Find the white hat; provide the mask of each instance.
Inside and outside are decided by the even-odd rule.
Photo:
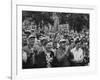
[[[66,42],[66,40],[65,39],[61,39],[60,42]]]
[[[27,38],[30,39],[32,37],[36,38],[35,37],[35,35],[31,35]]]

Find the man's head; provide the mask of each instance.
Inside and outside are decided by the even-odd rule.
[[[40,41],[42,46],[46,46],[46,45],[48,41],[47,39],[41,39],[41,41]]]
[[[53,47],[56,48],[58,47],[58,43],[56,42],[57,41],[53,42]]]
[[[53,43],[52,42],[48,42],[46,45],[46,50],[50,51],[53,45]]]
[[[66,40],[65,39],[61,39],[59,43],[60,45],[60,47],[65,47],[66,45]]]
[[[28,44],[34,44],[35,40],[35,36],[34,35],[30,35],[28,39]]]
[[[81,47],[81,42],[78,40],[75,41],[76,47],[77,49]]]
[[[31,34],[31,32],[27,30],[27,31],[24,32],[28,38]]]
[[[27,40],[27,35],[25,34],[22,35],[22,40],[25,41]]]

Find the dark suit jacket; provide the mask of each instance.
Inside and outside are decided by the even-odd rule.
[[[46,56],[44,52],[42,51],[37,55],[36,56],[35,60],[36,58],[36,67],[39,68],[45,68],[47,64],[46,60]]]

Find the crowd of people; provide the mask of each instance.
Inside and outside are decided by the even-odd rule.
[[[57,67],[63,67],[80,66],[85,66],[89,65],[89,30],[85,29],[84,29],[80,32],[79,32],[72,30],[63,30],[61,31],[57,30],[54,32],[53,32],[48,29],[48,31],[46,31],[38,26],[32,21],[25,21],[24,19],[22,26],[22,67],[23,69],[30,68],[40,68]]]

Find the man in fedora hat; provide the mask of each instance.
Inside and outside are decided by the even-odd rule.
[[[68,40],[62,39],[61,39],[59,43],[60,46],[59,47],[57,50],[56,55],[58,63],[58,67],[65,67],[70,65],[68,60],[68,56],[69,44]]]
[[[27,45],[22,48],[22,58],[23,64],[23,68],[29,68],[33,67],[33,66],[35,63],[35,59],[34,46],[35,39],[35,35],[30,35],[27,40]]]

